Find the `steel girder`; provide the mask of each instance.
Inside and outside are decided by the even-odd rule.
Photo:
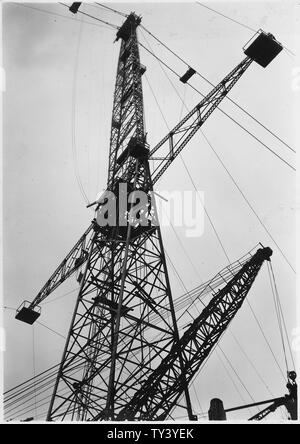
[[[101,227],[95,222],[82,277],[79,293],[48,413],[47,420],[93,420],[97,419],[114,420],[141,387],[143,382],[169,353],[173,345],[179,340],[160,228],[149,218],[148,226],[135,228],[127,222],[127,226]],[[118,67],[113,109],[108,181],[108,190],[116,192],[120,179],[134,190],[151,191],[152,187],[147,156],[140,158],[139,153],[123,155],[132,140],[139,146],[145,147],[141,77],[142,73],[139,58],[136,31],[134,25],[127,40],[122,40]],[[191,408],[186,383],[185,392],[189,413]],[[182,369],[183,362],[179,355],[175,364]],[[155,206],[152,201],[148,211],[152,214]],[[123,156],[122,163],[118,160]]]
[[[170,352],[144,383],[140,390],[136,392],[133,398],[118,416],[118,420],[165,420],[178,401],[183,392],[183,380],[189,383],[196,374],[242,305],[264,261],[269,260],[272,253],[271,248],[264,248],[257,251],[253,256],[213,298],[182,336],[178,344],[174,343]],[[183,356],[184,364],[183,373],[176,363],[179,355]]]
[[[220,312],[210,313],[210,322],[203,324],[210,345],[202,348],[203,355],[197,355],[199,335],[204,334],[199,324],[199,332],[183,347],[186,334],[179,340],[160,228],[150,222],[148,227],[138,230],[130,226],[108,229],[92,224],[59,266],[31,304],[32,309],[45,298],[78,268],[84,266],[80,278],[80,288],[69,332],[48,413],[47,420],[93,420],[131,417],[138,418],[164,419],[184,392],[189,418],[192,414],[188,390],[188,383],[203,360],[221,334],[219,330],[210,331],[210,327],[221,318]],[[107,189],[115,192],[120,181],[130,185],[133,190],[152,191],[153,186],[249,66],[253,60],[247,58],[242,62],[187,115],[150,153],[150,159],[157,157],[158,163],[151,176],[149,169],[146,138],[144,131],[142,86],[141,77],[144,70],[140,63],[136,30],[140,20],[135,14],[130,14],[118,32],[117,38],[122,37],[115,88],[111,133]],[[236,312],[239,306],[231,291],[221,305],[228,315],[221,325],[225,329],[226,321],[230,322],[230,315]],[[164,366],[172,362],[167,375],[163,373]],[[251,286],[246,285],[240,294],[245,295]],[[158,393],[153,392],[149,381],[153,381]],[[129,148],[132,141],[136,145],[134,154]],[[140,157],[136,147],[141,147],[144,154]],[[242,302],[239,295],[235,295],[238,301]]]

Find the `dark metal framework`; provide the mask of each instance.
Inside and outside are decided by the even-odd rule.
[[[138,18],[131,26],[135,36],[128,39],[122,40],[117,73],[116,87],[114,99],[110,146],[109,168],[108,189],[115,191],[115,187],[119,181],[132,182],[135,175],[136,165],[135,158],[130,155],[130,144],[136,142],[144,156],[154,161],[154,168],[151,174],[139,174],[137,188],[141,186],[144,191],[149,191],[162,175],[221,102],[251,64],[253,60],[248,56],[240,63],[204,98],[151,150],[147,153],[148,148],[144,131],[142,89],[141,77],[145,69],[140,63],[136,32],[136,27],[140,19]],[[81,260],[86,261],[87,257],[86,252],[94,232],[92,223],[83,235],[51,276],[30,305],[33,310],[40,303],[67,278],[77,270]],[[143,170],[149,163],[139,161],[139,170]],[[141,68],[132,68],[137,66]]]
[[[287,377],[288,375],[288,382],[286,386],[288,389],[289,393],[283,397],[274,399],[271,405],[270,405],[249,419],[250,420],[254,420],[258,421],[261,420],[281,406],[285,406],[287,410],[290,420],[298,420],[298,407],[297,390],[296,375],[295,371],[289,371]]]
[[[126,149],[132,137],[141,146],[145,146],[146,141],[146,137],[144,129],[144,112],[143,108],[142,75],[146,69],[140,62],[138,43],[136,33],[136,28],[140,22],[140,18],[134,15],[130,15],[126,21],[131,30],[127,35],[122,32],[122,28],[118,31],[117,38],[123,37],[121,43],[116,80],[115,87],[111,131],[108,177],[108,190],[112,187],[117,175],[120,176],[126,174],[130,157],[125,158],[123,162],[117,162],[119,157]]]
[[[100,227],[95,223],[75,310],[48,414],[48,420],[65,419],[79,420],[114,419],[141,387],[143,381],[159,364],[179,339],[160,229],[149,220],[148,226],[135,227],[130,225],[110,227]],[[130,26],[130,34],[125,37],[119,32],[123,37],[119,59],[113,113],[109,167],[108,189],[115,192],[118,197],[119,174],[131,190],[151,190],[151,180],[146,152],[143,117],[143,104],[141,78],[142,69],[139,60],[136,30],[139,19],[132,15],[126,21]],[[188,391],[185,384],[188,410],[190,406]],[[177,366],[182,366],[182,357],[178,356]],[[153,313],[160,319],[159,326],[153,318]],[[133,166],[134,174],[127,175]]]
[[[127,42],[122,41],[119,59],[115,94],[114,98],[109,165],[108,189],[115,191],[115,186],[122,180],[128,183],[133,180],[136,166],[135,159],[129,155],[128,145],[130,140],[137,139],[141,147],[148,148],[144,132],[142,90],[141,77],[144,68],[133,70],[132,66],[139,64],[139,55],[136,36]],[[155,161],[155,168],[151,175],[143,172],[145,168],[145,162],[139,162],[139,174],[137,187],[147,192],[151,191],[152,187],[159,179],[211,114],[250,65],[252,60],[246,57],[233,71],[229,74],[170,131],[149,153],[150,159]],[[86,261],[93,233],[93,223],[90,226],[55,271],[30,305],[32,309],[40,303],[66,279],[74,273],[81,263]],[[130,83],[127,79],[127,73],[130,73]],[[133,51],[129,51],[131,41]],[[128,54],[126,59],[121,55]]]
[[[288,413],[290,420],[298,420],[298,414],[297,385],[296,380],[297,376],[295,371],[289,371],[287,374],[288,381],[286,386],[288,389],[289,393],[284,396],[280,397],[243,405],[231,408],[224,410],[223,403],[221,400],[211,400],[211,406],[213,403],[213,401],[217,401],[219,406],[221,402],[223,412],[222,412],[226,420],[226,413],[243,409],[247,409],[250,407],[255,407],[260,406],[265,404],[269,404],[267,407],[257,413],[248,420],[251,421],[259,421],[263,419],[271,413],[276,411],[279,407],[284,406]],[[220,413],[216,407],[211,416],[209,420],[217,420],[220,418],[217,417]]]
[[[150,152],[150,158],[156,161],[156,165],[152,174],[152,178],[153,184],[157,182],[162,175],[171,164],[208,118],[213,112],[251,64],[253,60],[247,57],[239,64],[204,98],[173,128]]]
[[[161,176],[250,65],[253,60],[248,56],[227,76],[151,151],[147,145],[144,124],[143,98],[141,77],[145,69],[140,63],[136,29],[142,20],[132,12],[117,32],[117,40],[122,39],[118,65],[113,106],[107,190],[116,194],[118,217],[114,226],[100,226],[95,219],[87,230],[52,275],[26,310],[18,313],[17,318],[28,322],[28,314],[70,275],[77,271],[80,288],[47,417],[47,421],[64,420],[110,420],[130,418],[139,419],[165,419],[183,394],[185,398],[183,405],[190,419],[194,419],[188,391],[188,384],[210,352],[243,302],[264,259],[260,252],[255,255],[212,301],[180,339],[178,331],[160,228],[158,224],[152,191],[153,185]],[[121,210],[119,206],[121,198],[119,185],[126,184],[129,192],[144,191],[148,196],[148,204],[145,210],[147,225],[131,225],[130,220],[131,205]],[[149,167],[149,157],[157,163],[151,175]],[[98,205],[99,215],[106,212]]]
[[[234,276],[212,299],[182,336],[178,344],[174,343],[170,352],[144,383],[140,390],[136,392],[133,398],[121,412],[118,418],[120,420],[130,419],[149,420],[165,420],[176,405],[183,392],[184,383],[191,381],[242,305],[264,261],[269,260],[273,252],[269,247],[257,251],[253,256]],[[183,371],[176,363],[178,355],[182,355],[184,362]]]

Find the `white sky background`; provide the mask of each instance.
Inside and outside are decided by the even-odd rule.
[[[93,213],[86,209],[75,178],[72,150],[72,110],[75,111],[75,137],[80,175],[90,202],[106,186],[111,115],[114,85],[120,43],[114,43],[115,31],[95,21],[92,26],[81,21],[93,22],[86,17],[71,15],[63,6],[55,4],[8,4],[3,4],[3,45],[6,91],[3,98],[4,234],[4,306],[17,308],[23,300],[32,300],[57,266],[90,223]],[[203,127],[204,132],[294,267],[295,263],[295,173],[216,110]],[[140,3],[111,3],[112,7],[127,13],[133,10],[142,16],[143,25],[213,83],[217,83],[243,59],[242,47],[253,36],[252,32],[193,3]],[[239,258],[259,242],[274,249],[272,261],[289,333],[296,327],[295,276],[231,182],[228,176],[199,132],[183,151],[183,156],[198,189],[205,192],[205,204],[232,261]],[[254,62],[229,95],[295,149],[295,93],[292,89],[292,74],[296,60],[284,50],[265,70]],[[5,390],[60,361],[65,340],[38,324],[31,327],[15,320],[13,310],[4,309],[6,337],[5,370]],[[226,259],[207,220],[204,235],[199,238],[186,238],[184,229],[178,227],[177,232],[196,268],[198,274],[191,266],[171,228],[162,228],[165,247],[187,288],[192,289],[227,265]],[[213,8],[253,28],[270,32],[288,48],[294,51],[297,25],[294,2],[223,2],[205,2]],[[275,396],[281,396],[286,392],[285,384],[246,304],[233,321],[232,330]],[[217,396],[223,400],[226,407],[244,404],[214,353],[194,385],[203,410],[207,412],[210,399]],[[266,265],[261,271],[248,296],[284,372],[284,362]],[[141,62],[147,66],[146,74],[169,126],[173,126],[186,112],[155,59],[141,48]],[[50,301],[77,287],[75,277],[51,295],[43,307],[39,321],[63,335],[67,333],[76,293],[71,294],[55,302]],[[223,348],[255,400],[268,399],[270,395],[228,333],[221,339]],[[144,76],[143,81],[146,126],[150,145],[154,146],[168,131]],[[295,159],[288,150],[226,100],[220,106],[252,131],[273,149],[295,165]],[[178,157],[157,185],[157,190],[193,190],[191,183]],[[187,68],[143,32],[138,38],[145,45],[144,34],[156,54],[182,75]],[[189,110],[202,98],[197,93],[168,73]],[[85,5],[82,10],[119,26],[122,22],[120,16],[91,5]],[[170,266],[171,284],[175,298],[184,291]],[[191,83],[204,93],[212,89],[195,75]],[[252,401],[229,368],[247,403]],[[248,411],[230,415],[232,419],[249,417]],[[195,413],[201,410],[192,389]]]

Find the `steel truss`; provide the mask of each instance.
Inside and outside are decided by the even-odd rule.
[[[264,261],[269,260],[273,252],[269,247],[257,251],[249,261],[245,264],[241,268],[224,287],[217,292],[209,303],[186,331],[180,339],[179,343],[174,343],[170,352],[147,379],[141,388],[121,412],[118,418],[120,420],[128,419],[149,420],[165,420],[178,402],[183,392],[184,382],[190,382],[206,359],[242,305]],[[182,371],[176,364],[179,355],[183,356],[184,365]]]
[[[184,393],[184,402],[180,404],[186,409],[190,419],[194,419],[188,391],[189,383],[243,302],[264,259],[260,252],[246,263],[239,272],[211,302],[180,339],[178,331],[160,228],[158,222],[153,194],[153,186],[220,103],[256,57],[247,57],[227,76],[150,151],[145,135],[142,84],[141,78],[146,69],[141,65],[136,31],[141,19],[132,12],[117,32],[117,40],[121,39],[113,105],[108,172],[107,192],[115,194],[117,212],[115,225],[100,225],[98,217],[105,218],[109,211],[101,199],[97,203],[97,217],[58,267],[30,305],[19,310],[16,318],[32,324],[38,315],[34,310],[50,293],[77,270],[80,287],[68,335],[47,417],[47,421],[64,420],[76,420],[165,419]],[[147,203],[140,213],[146,224],[131,224],[132,203],[121,208],[119,204],[124,196],[120,187],[126,185],[125,198],[142,190],[147,196]],[[156,164],[151,174],[149,168],[149,158]],[[268,44],[274,39],[264,34]]]
[[[103,419],[114,419],[141,387],[143,382],[167,355],[174,343],[179,340],[160,228],[149,218],[147,226],[134,227],[129,224],[101,227],[94,221],[94,232],[90,245],[72,321],[48,414],[47,420],[92,420],[96,417]],[[119,60],[113,110],[109,167],[108,190],[115,192],[119,201],[118,188],[121,174],[123,184],[128,184],[129,190],[152,190],[144,133],[142,88],[141,81],[142,70],[139,59],[136,31],[138,18],[134,15],[129,38],[122,41]],[[134,157],[125,151],[130,143],[135,151]],[[134,175],[127,176],[132,166],[135,170]],[[178,356],[177,366],[182,366],[182,358]],[[148,214],[153,213],[154,205],[152,201]],[[189,396],[185,385],[187,404],[189,409]],[[127,215],[118,215],[124,221]]]

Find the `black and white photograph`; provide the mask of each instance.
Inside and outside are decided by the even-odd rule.
[[[300,316],[297,295],[297,222],[299,210],[299,186],[296,149],[299,138],[300,61],[299,57],[300,3],[292,0],[119,1],[88,2],[1,1],[2,39],[0,80],[2,103],[2,145],[1,322],[1,393],[0,422],[4,424],[100,423],[104,440],[121,439],[137,442],[159,439],[199,440],[201,424],[298,424],[297,383],[300,346]]]

